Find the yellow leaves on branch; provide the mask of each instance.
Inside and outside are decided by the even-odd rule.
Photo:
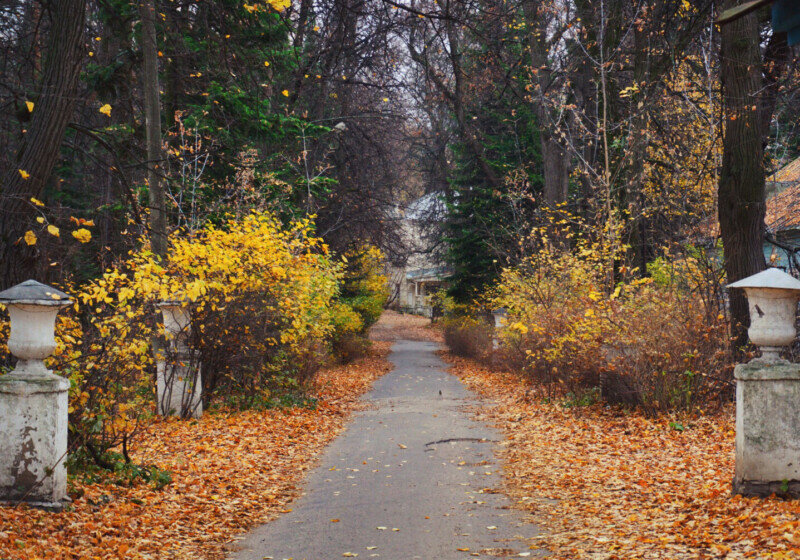
[[[283,11],[291,6],[291,0],[268,0],[267,4],[272,7],[275,11],[279,12]],[[251,14],[265,10],[264,7],[257,3],[249,4],[244,2],[243,7],[247,12]]]
[[[276,11],[281,12],[285,9],[291,6],[291,0],[269,0],[269,3]]]
[[[623,98],[632,96],[640,91],[637,85],[635,83],[634,85],[627,87],[623,89],[619,92],[619,96]]]

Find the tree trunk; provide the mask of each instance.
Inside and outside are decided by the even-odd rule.
[[[147,159],[147,179],[149,195],[149,232],[153,253],[166,259],[167,249],[167,238],[164,188],[161,181],[163,157],[161,147],[161,114],[159,100],[158,67],[158,59],[155,23],[155,11],[154,0],[142,0],[139,5],[139,9],[142,27],[143,81],[145,108]]]
[[[762,87],[761,60],[757,15],[753,13],[721,27],[721,74],[725,120],[722,169],[718,189],[718,213],[728,282],[734,282],[763,270],[766,266],[763,254],[765,203],[765,173],[763,164],[762,127],[757,109],[758,96]],[[749,318],[747,302],[742,290],[730,290],[730,303],[734,355],[738,356],[746,343]],[[737,0],[727,0],[725,8],[737,5]]]
[[[75,104],[77,86],[81,69],[86,6],[86,0],[61,0],[51,3],[51,26],[39,95],[36,99],[29,126],[11,167],[3,172],[0,194],[0,289],[5,289],[14,284],[36,276],[38,253],[35,246],[28,246],[22,239],[25,231],[32,228],[35,208],[30,201],[31,197],[40,197],[59,157],[61,144]]]
[[[548,124],[542,123],[543,128],[541,135],[544,181],[544,199],[547,205],[554,207],[566,201],[568,188],[568,156],[566,150],[547,128]]]
[[[649,137],[648,111],[644,108],[648,102],[647,96],[649,92],[646,86],[650,81],[648,64],[649,58],[647,37],[644,29],[634,25],[634,45],[633,68],[634,84],[640,89],[638,103],[631,105],[632,114],[629,119],[630,129],[628,136],[630,144],[627,189],[626,196],[620,202],[620,207],[630,209],[630,221],[627,225],[629,243],[634,252],[635,266],[642,272],[646,271],[646,266],[651,256],[650,241],[647,235],[646,218],[642,213],[645,202],[643,190],[646,177],[645,166]]]
[[[548,59],[546,32],[548,22],[541,12],[539,0],[528,0],[523,6],[527,27],[530,31],[528,36],[531,62],[536,79],[536,94],[533,100],[534,110],[540,126],[540,138],[543,162],[544,200],[547,205],[553,207],[565,201],[567,196],[570,158],[566,148],[558,139],[555,128],[559,124],[552,121],[548,104],[547,95],[553,84],[553,78]]]

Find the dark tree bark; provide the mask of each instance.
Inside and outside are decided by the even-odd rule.
[[[31,228],[35,212],[30,197],[40,197],[58,159],[65,132],[73,113],[83,54],[86,0],[57,0],[51,3],[50,12],[51,25],[40,88],[29,126],[11,167],[3,171],[0,195],[0,290],[37,275],[38,253],[36,246],[28,246],[22,239],[25,231]]]
[[[728,282],[734,282],[764,269],[766,265],[763,254],[765,203],[765,173],[763,161],[762,124],[757,107],[763,83],[758,19],[754,12],[731,23],[721,26],[721,74],[725,120],[722,169],[718,189],[718,213]],[[749,314],[746,298],[741,290],[730,290],[730,304],[734,354],[738,355],[747,341],[747,329],[749,325]],[[725,8],[737,5],[737,0],[727,0]]]
[[[156,41],[154,0],[142,0],[139,5],[139,9],[142,27],[143,85],[145,105],[147,159],[147,176],[150,212],[149,228],[153,253],[165,259],[167,252],[167,237],[164,187],[161,181],[163,156],[161,148],[161,114],[159,96],[157,41]]]
[[[540,138],[543,162],[544,198],[545,203],[552,207],[565,201],[567,196],[570,157],[566,148],[557,136],[558,125],[551,120],[547,99],[547,94],[555,81],[549,64],[546,31],[548,20],[540,11],[541,3],[537,0],[527,0],[523,6],[527,26],[530,31],[528,38],[531,62],[536,78],[537,94],[533,99],[534,110],[540,125]]]

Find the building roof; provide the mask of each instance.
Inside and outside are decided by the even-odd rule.
[[[776,193],[767,200],[767,204],[765,222],[768,230],[773,232],[787,230],[800,229],[800,183],[796,183]]]
[[[791,182],[792,183],[800,182],[800,158],[797,158],[774,173],[766,178],[767,182],[787,183]]]
[[[800,158],[797,158],[771,175],[766,180],[770,194],[767,199],[765,222],[768,230],[772,232],[796,229],[800,228]],[[770,190],[770,184],[774,185]]]
[[[409,220],[441,220],[446,212],[446,206],[441,192],[431,192],[411,202],[406,209],[405,218]]]
[[[767,193],[765,223],[768,232],[773,232],[800,229],[800,158],[797,158],[766,178]],[[719,226],[716,213],[704,220],[694,229],[690,237],[695,238],[715,238],[719,236]]]
[[[406,274],[406,279],[414,281],[437,281],[445,279],[451,272],[449,268],[445,266],[437,266],[437,267],[409,270]]]

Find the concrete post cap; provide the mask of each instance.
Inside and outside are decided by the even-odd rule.
[[[727,285],[726,288],[761,288],[792,291],[800,291],[800,280],[799,280],[777,268],[768,268],[768,269],[733,283]]]
[[[172,294],[166,298],[156,303],[156,307],[161,308],[178,307],[182,307],[192,302],[181,292],[177,292]]]
[[[70,296],[52,287],[43,284],[31,279],[16,285],[4,291],[0,292],[0,303],[5,304],[23,304],[47,306],[57,306],[62,307],[72,303]]]

